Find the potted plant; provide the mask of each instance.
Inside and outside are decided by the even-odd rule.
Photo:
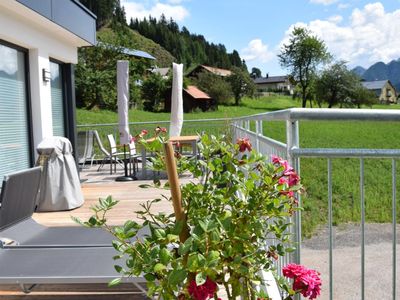
[[[278,258],[294,250],[288,230],[290,217],[298,210],[296,195],[302,191],[299,177],[286,161],[278,157],[272,157],[272,161],[253,150],[248,139],[239,139],[235,145],[224,138],[204,135],[198,146],[201,158],[186,159],[176,154],[180,172],[190,172],[194,179],[190,182],[177,188],[181,198],[178,204],[174,202],[175,213],[168,215],[162,212],[152,213],[152,206],[161,199],[149,200],[138,213],[143,222],[142,224],[128,219],[122,227],[112,227],[107,224],[106,213],[118,203],[110,197],[103,199],[93,209],[96,214],[83,224],[90,226],[102,226],[113,234],[117,240],[112,244],[120,254],[115,259],[124,258],[115,268],[123,276],[144,276],[147,282],[148,296],[166,299],[217,299],[223,289],[228,299],[268,299],[268,294],[256,288],[262,283],[259,275],[261,270],[276,272],[275,262]],[[292,264],[283,269],[283,274],[293,280],[293,287],[289,287],[286,280],[277,279],[288,300],[298,292],[314,300],[319,294],[321,283],[317,273],[304,267]],[[148,147],[160,154],[156,157],[153,165],[162,168],[166,166],[167,158],[161,148],[166,144],[165,138],[158,136]],[[144,227],[149,229],[149,235],[139,240],[132,239]],[[176,191],[172,193],[172,198],[177,198]],[[173,184],[169,173],[170,189]],[[120,282],[119,278],[114,280],[111,284]],[[142,136],[138,138],[145,144]]]

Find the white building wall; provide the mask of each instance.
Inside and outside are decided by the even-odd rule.
[[[44,138],[52,136],[52,118],[51,97],[50,82],[43,81],[42,76],[43,69],[50,71],[50,65],[49,58],[56,59],[65,63],[77,64],[77,47],[82,45],[82,40],[77,39],[73,34],[13,0],[0,0],[0,39],[17,45],[29,50],[29,72],[30,92],[32,111],[33,135],[33,141],[35,149]]]

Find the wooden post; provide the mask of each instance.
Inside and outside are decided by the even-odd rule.
[[[182,230],[179,235],[181,243],[184,243],[189,236],[189,231],[184,210],[182,206],[181,192],[180,188],[178,175],[174,155],[174,150],[170,141],[164,143],[165,158],[168,178],[171,192],[172,200],[176,221],[183,221],[183,225]]]

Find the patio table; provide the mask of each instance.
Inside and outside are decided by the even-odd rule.
[[[201,138],[197,135],[192,135],[190,136],[174,136],[169,138],[169,140],[173,143],[178,143],[181,145],[190,145],[192,149],[192,154],[197,157],[197,143],[200,139]],[[141,147],[142,163],[142,179],[146,179],[147,173],[147,166],[146,168],[147,163],[146,160],[147,152],[145,147]],[[154,141],[154,138],[150,138],[152,139],[147,139],[146,142],[150,142]]]

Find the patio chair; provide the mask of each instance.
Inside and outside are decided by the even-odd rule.
[[[90,161],[90,167],[94,166],[93,165],[94,160],[96,153],[95,155],[94,148],[94,132],[93,130],[90,130],[86,131],[79,131],[77,135],[77,144],[78,162],[82,169],[84,168],[87,161]]]
[[[57,227],[52,228],[40,225],[31,218],[35,207],[35,197],[38,191],[41,172],[41,168],[37,167],[6,176],[2,188],[0,198],[1,202],[0,215],[0,272],[0,284],[19,284],[23,292],[29,292],[36,284],[63,284],[86,283],[107,283],[112,279],[119,276],[115,270],[113,257],[117,254],[112,245],[113,236],[103,230],[73,226]],[[144,294],[145,290],[137,283],[145,281],[140,276],[125,280],[134,283]],[[143,231],[137,235],[142,236],[147,233]]]
[[[138,154],[136,148],[136,144],[132,141],[129,145],[129,162],[130,170],[129,169],[130,174],[134,173],[134,177],[139,169],[139,161],[141,161],[141,154]]]
[[[100,171],[101,169],[104,165],[107,160],[110,162],[110,174],[112,174],[112,156],[109,151],[106,150],[101,140],[97,131],[98,130],[93,130],[94,137],[98,145],[100,150],[104,155],[104,156],[97,171]],[[122,165],[120,161],[118,163]]]
[[[110,170],[110,174],[112,174],[112,164],[114,164],[114,172],[116,172],[116,167],[117,163],[124,168],[124,166],[122,160],[118,157],[121,156],[125,158],[125,157],[127,153],[122,152],[118,152],[117,145],[113,134],[108,134],[107,137],[110,147],[110,151],[111,159],[110,163],[111,165]],[[129,152],[128,154],[128,160],[129,158]]]

